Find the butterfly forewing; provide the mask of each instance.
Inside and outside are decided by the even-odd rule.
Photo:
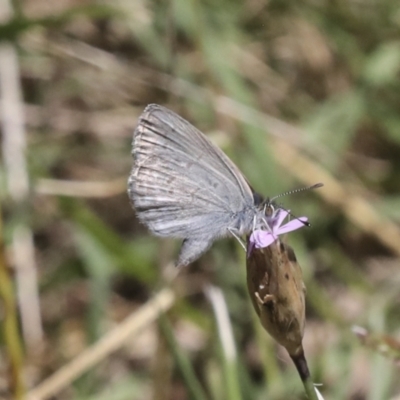
[[[161,106],[153,104],[147,107],[141,116],[134,134],[133,147],[134,164],[129,181],[129,195],[140,219],[154,233],[161,236],[171,236],[189,239],[195,237],[216,237],[225,235],[236,214],[254,205],[252,192],[244,177],[237,168],[221,150],[215,146],[196,128],[173,112]]]

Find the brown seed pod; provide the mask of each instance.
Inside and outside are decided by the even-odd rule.
[[[310,398],[315,398],[316,394],[310,375],[303,349],[302,342],[305,325],[305,286],[303,281],[301,268],[297,261],[294,250],[288,245],[278,240],[267,247],[259,249],[255,248],[248,252],[247,265],[247,286],[255,310],[263,326],[272,337],[281,345],[286,348],[296,367]]]
[[[292,248],[278,240],[265,248],[252,250],[247,259],[247,284],[254,308],[258,315],[263,326],[278,343],[285,347],[291,356],[297,355],[302,350],[302,341],[305,324],[305,287],[302,277],[302,272]]]

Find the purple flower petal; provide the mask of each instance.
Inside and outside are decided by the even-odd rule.
[[[248,254],[254,248],[263,248],[267,247],[277,240],[279,235],[287,233],[306,226],[303,224],[308,221],[308,217],[301,217],[297,219],[293,220],[282,226],[280,226],[282,222],[287,216],[289,213],[285,210],[280,210],[276,220],[272,222],[273,226],[271,228],[272,232],[267,231],[258,229],[252,232],[249,240],[250,244]]]
[[[279,208],[275,211],[273,215],[266,218],[267,224],[268,222],[268,227],[270,230],[270,232],[275,232],[281,225],[284,220],[287,216],[288,215],[288,211]]]
[[[276,227],[279,228],[282,224],[285,218],[289,215],[289,210],[279,209],[276,223]]]
[[[269,232],[261,230],[254,230],[249,239],[251,243],[253,243],[256,248],[263,248],[267,247],[272,244],[276,239],[277,241],[277,236]]]
[[[286,233],[290,232],[297,229],[301,228],[305,226],[303,222],[307,222],[309,218],[305,217],[301,217],[297,219],[295,219],[289,222],[281,227],[278,228],[276,233],[280,235]]]

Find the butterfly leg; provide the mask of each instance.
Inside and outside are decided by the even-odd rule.
[[[245,251],[247,250],[246,247],[245,243],[242,240],[235,232],[237,230],[234,228],[228,228],[229,232],[236,238]]]

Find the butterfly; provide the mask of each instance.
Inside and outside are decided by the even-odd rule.
[[[231,160],[201,132],[187,121],[169,109],[156,104],[149,104],[140,117],[133,137],[132,152],[134,163],[128,182],[128,195],[140,221],[147,226],[152,233],[158,236],[181,238],[183,242],[176,266],[184,266],[198,259],[212,244],[216,239],[232,235],[240,241],[240,236],[248,234],[256,229],[268,229],[268,214],[273,217],[276,210],[269,199],[265,199],[253,191],[247,180]]]

